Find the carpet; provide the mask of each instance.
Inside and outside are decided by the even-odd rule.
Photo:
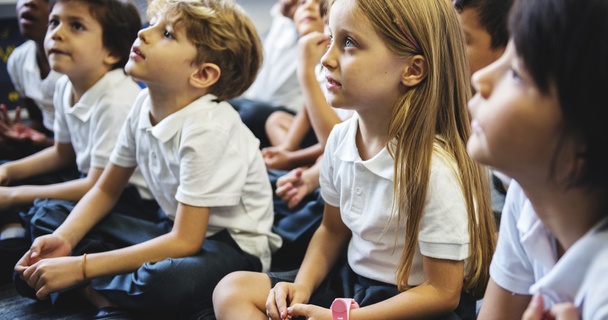
[[[48,301],[36,301],[20,296],[15,290],[13,284],[0,285],[0,320],[36,320],[43,319],[64,320],[71,319],[69,320],[91,319],[94,309],[88,305],[83,306],[57,307],[52,307]]]

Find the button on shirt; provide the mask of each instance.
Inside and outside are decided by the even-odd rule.
[[[391,217],[394,194],[393,190],[394,180],[394,162],[386,148],[371,159],[364,161],[360,158],[355,142],[358,125],[358,116],[355,112],[352,118],[335,126],[329,137],[324,156],[321,177],[321,189],[322,195],[327,204],[340,208],[342,221],[353,232],[348,247],[348,261],[353,271],[362,276],[387,283],[396,284],[396,272],[405,242],[405,227],[403,223],[398,227],[396,216]],[[465,202],[453,163],[434,151],[431,167],[431,176],[418,237],[419,243],[407,284],[414,286],[425,282],[422,267],[422,256],[453,260],[466,260],[469,256],[468,219]]]
[[[57,81],[55,99],[56,112],[54,132],[56,141],[62,143],[70,143],[75,151],[78,170],[87,175],[91,167],[103,168],[107,165],[121,129],[134,101],[141,89],[122,69],[115,69],[105,74],[101,79],[85,92],[79,101],[72,106],[72,85],[68,77],[64,75]],[[131,184],[137,187],[140,195],[146,199],[151,198],[140,172],[136,171],[129,180]]]
[[[500,235],[490,269],[491,278],[504,289],[518,294],[529,295],[539,292],[543,295],[546,309],[557,303],[570,302],[575,304],[585,319],[608,319],[608,269],[608,218],[601,221],[576,242],[558,261],[556,239],[537,216],[530,202],[519,185],[514,180],[509,187],[501,222]]]
[[[151,104],[148,89],[144,89],[137,99],[134,108],[128,117],[111,159],[113,163],[125,167],[139,166],[154,197],[170,219],[175,219],[178,203],[194,206],[211,208],[206,237],[226,228],[242,250],[261,258],[264,270],[269,270],[271,253],[281,245],[281,238],[271,231],[273,220],[272,191],[263,159],[259,150],[259,142],[242,122],[237,112],[227,102],[217,102],[215,96],[207,94],[152,126],[150,119]]]

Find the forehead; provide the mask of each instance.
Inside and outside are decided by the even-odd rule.
[[[70,18],[87,19],[98,20],[93,17],[91,10],[91,6],[81,1],[60,1],[53,5],[51,12],[51,15],[65,14],[67,13]]]
[[[337,31],[341,29],[351,30],[349,31],[359,30],[361,31],[370,29],[370,25],[369,21],[362,12],[355,0],[334,0],[329,12],[329,26],[332,31]]]

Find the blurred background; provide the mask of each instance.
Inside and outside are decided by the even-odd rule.
[[[15,108],[19,103],[19,98],[12,85],[6,70],[6,62],[13,49],[26,40],[21,37],[17,24],[16,15],[16,0],[0,0],[0,103],[4,103],[11,109]],[[249,13],[257,28],[262,37],[270,26],[270,9],[277,0],[234,0],[239,4]],[[146,0],[134,0],[140,10],[143,22],[146,23],[145,13],[147,2]]]

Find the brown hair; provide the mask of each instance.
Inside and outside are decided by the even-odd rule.
[[[262,63],[262,45],[253,23],[240,6],[229,0],[156,0],[149,5],[148,12],[149,18],[161,10],[171,19],[176,26],[185,28],[188,39],[196,46],[198,52],[193,61],[194,64],[209,63],[214,63],[221,69],[220,79],[210,88],[210,92],[222,100],[227,100],[239,96],[252,84]]]

